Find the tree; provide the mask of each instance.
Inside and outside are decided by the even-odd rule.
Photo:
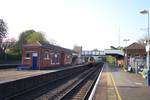
[[[7,29],[7,24],[2,20],[4,19],[0,19],[0,45],[2,42],[3,38],[5,38],[8,33],[7,34],[8,27]]]
[[[94,49],[92,50],[94,51],[98,51],[98,49],[96,48]]]
[[[23,32],[20,34],[20,35],[18,43],[19,46],[22,47],[22,45],[30,43],[34,43],[38,41],[39,43],[43,44],[44,43],[48,43],[48,42],[45,37],[43,33],[41,32],[37,32],[34,30],[27,30]]]
[[[7,32],[7,28],[8,30],[6,23],[2,20],[4,19],[0,19],[0,56],[4,55],[3,54],[2,50],[3,52],[2,47],[3,38],[5,38],[8,33]]]
[[[2,42],[1,44],[2,58],[4,58],[6,61],[7,57],[6,55],[7,51],[8,51],[15,46],[16,42],[16,40],[12,38],[11,39],[7,39]]]
[[[17,42],[15,47],[13,51],[19,54],[20,56],[21,54],[21,50],[23,45],[25,44],[32,43],[36,43],[37,41],[42,44],[48,44],[49,43],[46,39],[43,33],[41,32],[37,32],[34,30],[27,30],[25,31],[20,34],[18,42]]]

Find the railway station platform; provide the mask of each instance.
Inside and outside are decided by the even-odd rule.
[[[25,78],[33,77],[36,76],[45,74],[55,72],[62,70],[66,70],[65,69],[77,67],[83,66],[85,65],[75,65],[73,66],[59,67],[48,69],[50,70],[19,70],[16,68],[4,69],[0,69],[0,84],[13,81],[18,80]]]
[[[8,69],[4,69],[0,70],[0,100],[11,100],[14,96],[19,95],[26,92],[41,86],[55,81],[64,78],[62,77],[67,77],[67,76],[72,74],[72,73],[80,71],[78,70],[84,71],[82,70],[89,68],[82,65],[78,65],[74,66],[69,66],[65,68],[60,68],[48,70],[26,70]]]
[[[44,74],[54,72],[57,70],[18,70],[15,68],[13,69],[1,69],[0,72],[0,84],[3,83],[12,81],[21,79],[29,77],[31,77]]]
[[[104,66],[103,71],[100,78],[94,95],[93,100],[150,100],[150,87],[147,86],[146,78],[145,80],[143,77],[138,74],[133,73],[125,72],[120,68],[114,66],[106,63]]]

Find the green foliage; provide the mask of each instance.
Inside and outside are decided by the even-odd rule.
[[[16,59],[21,59],[22,50],[22,46],[25,44],[32,43],[38,42],[37,41],[41,43],[48,43],[48,42],[43,34],[39,32],[37,32],[33,30],[28,30],[23,32],[22,32],[19,37],[19,39],[11,49],[10,47],[8,53],[7,51],[8,57],[8,58],[13,59],[13,58]]]
[[[1,63],[4,61],[21,61],[21,55],[16,54],[12,54],[8,53],[4,56],[7,58],[3,59],[5,58],[1,55],[0,56],[0,62],[1,60],[0,64]]]
[[[17,41],[16,43],[13,47],[12,49],[11,47],[7,53],[10,55],[16,55],[20,56],[21,54],[21,48],[19,46]]]
[[[106,59],[107,62],[112,63],[116,60],[115,59],[113,56],[107,56]]]
[[[110,48],[114,50],[123,50],[124,48],[120,46],[116,47],[112,46]]]
[[[22,32],[19,38],[18,45],[20,45],[22,47],[23,44],[34,43],[38,41],[38,42],[43,43],[48,43],[48,42],[45,37],[41,32],[37,32],[33,30],[28,30],[23,32]]]
[[[118,49],[123,51],[124,47],[119,46],[117,47]]]
[[[92,50],[94,51],[98,51],[98,49],[96,48],[94,49]]]

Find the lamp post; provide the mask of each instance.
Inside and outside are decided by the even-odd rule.
[[[130,39],[125,39],[122,41],[125,41],[126,43],[125,56],[125,63],[127,67],[128,65],[128,61],[127,48],[127,43]]]
[[[147,33],[148,31],[147,37],[148,35],[147,40],[147,44],[146,48],[147,54],[147,71],[148,69],[147,74],[147,82],[149,87],[150,85],[150,72],[149,68],[150,70],[149,65],[149,10],[144,10],[139,12],[142,14],[147,14],[148,16],[147,15],[148,19],[147,21],[148,27]]]

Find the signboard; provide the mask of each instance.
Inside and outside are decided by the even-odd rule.
[[[37,57],[39,55],[36,53],[32,53],[33,58],[34,57]]]

